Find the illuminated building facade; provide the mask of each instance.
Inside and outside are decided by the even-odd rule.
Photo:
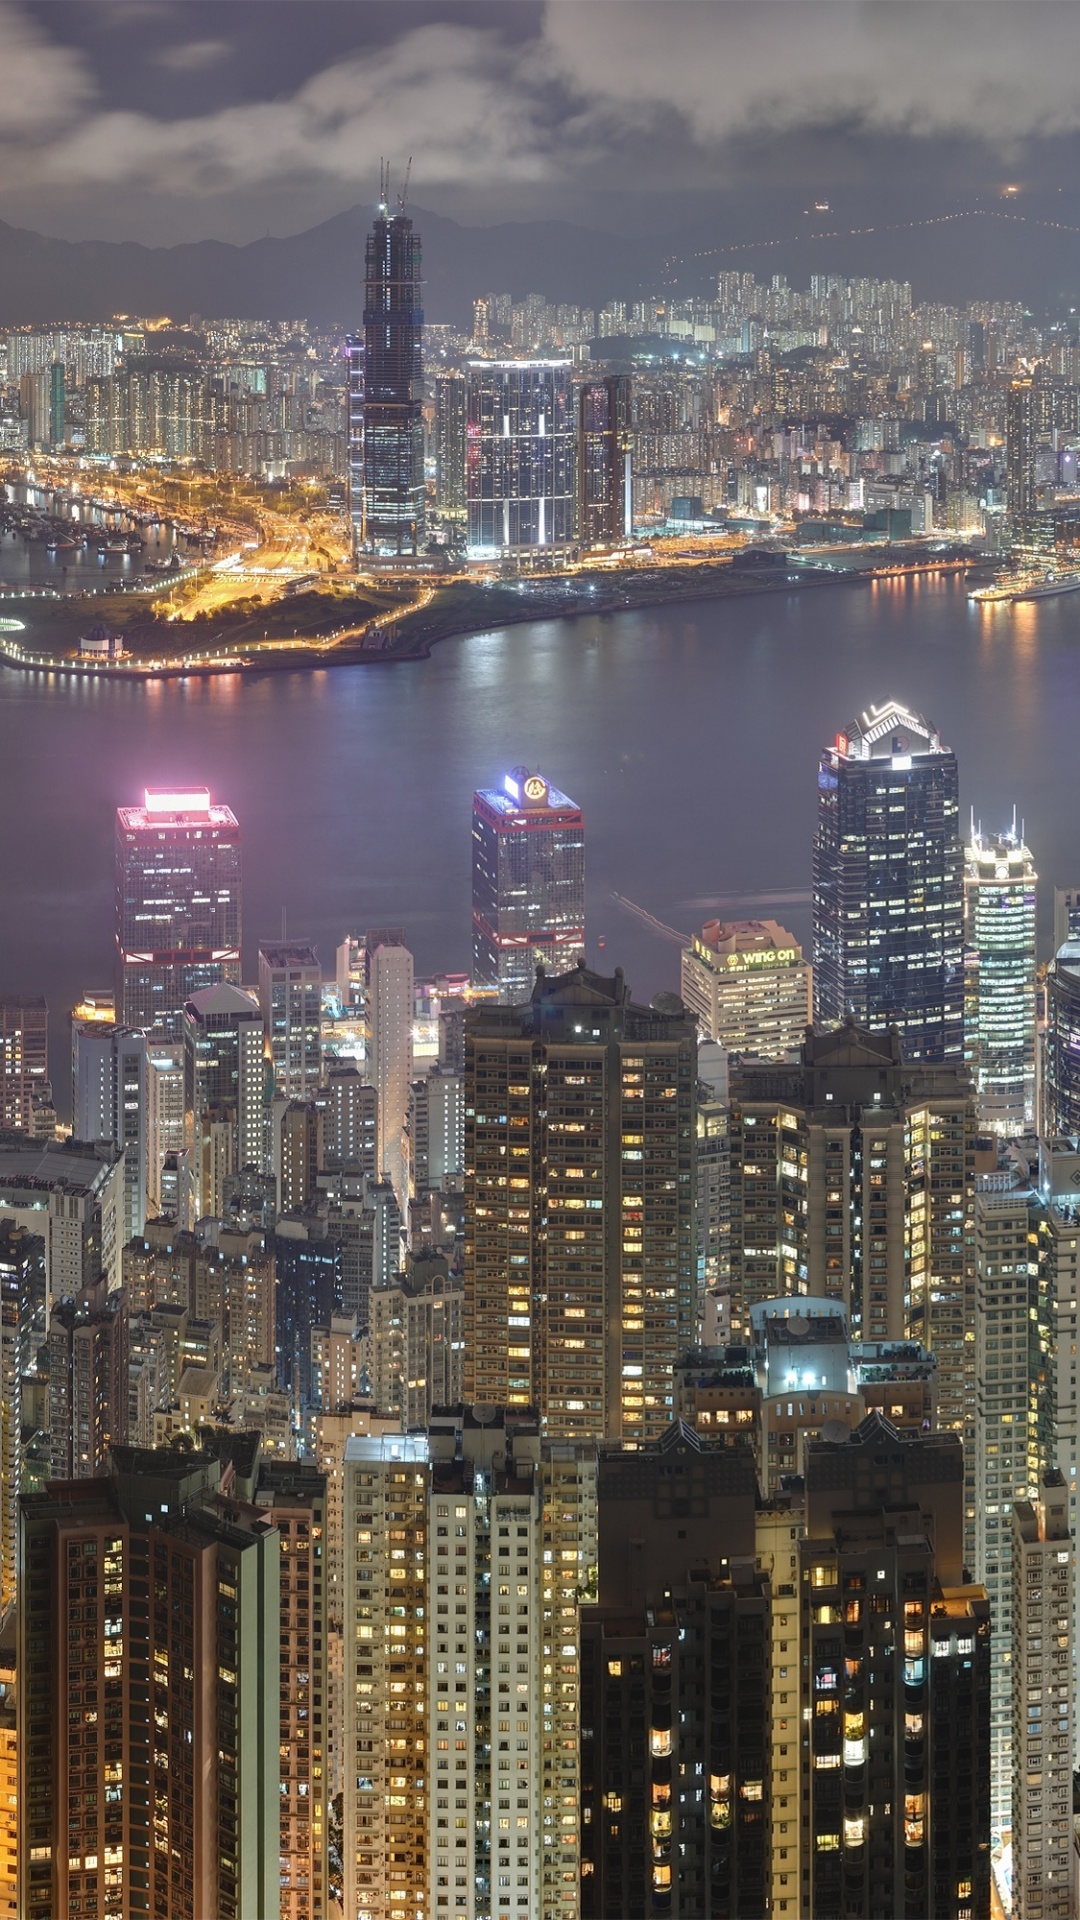
[[[860,1027],[881,1031],[898,1026],[908,1061],[960,1060],[964,1046],[963,909],[963,854],[958,831],[957,761],[931,726],[893,701],[856,719],[820,757],[817,831],[814,846],[814,1011],[818,1024],[835,1025],[851,1014]]]
[[[1047,970],[1046,987],[1047,1026],[1045,1044],[1045,1075],[1043,1091],[1043,1130],[1049,1137],[1080,1135],[1080,939],[1069,939],[1060,948]]]
[[[531,994],[537,963],[562,969],[583,955],[585,942],[585,876],[584,821],[581,809],[541,774],[519,767],[506,777],[502,788],[474,792],[472,830],[473,850],[472,879],[473,968],[475,983],[499,988],[500,999],[510,1002],[525,1000]]]
[[[435,380],[435,508],[442,518],[464,522],[466,515],[466,383],[462,374],[446,373]]]
[[[1014,1677],[1011,1828],[1012,1834],[1012,1911],[1017,1920],[1075,1920],[1077,1907],[1071,1754],[1075,1719],[1072,1642],[1075,1577],[1075,1545],[1069,1522],[1067,1486],[1061,1473],[1046,1472],[1035,1494],[1012,1507],[1012,1608],[1011,1661]]]
[[[1034,383],[1029,376],[1011,381],[1006,394],[1006,494],[1008,513],[1014,525],[1030,522],[1036,511],[1037,503],[1036,480],[1036,428]]]
[[[279,1913],[279,1540],[273,1525],[231,1488],[231,1474],[205,1455],[182,1455],[115,1448],[106,1479],[51,1483],[22,1505],[22,1540],[30,1607],[19,1610],[18,1687],[24,1715],[20,1756],[20,1875],[26,1920],[87,1913],[114,1920],[145,1912],[185,1920],[228,1915],[234,1920],[276,1920]]]
[[[73,1138],[91,1144],[101,1140],[124,1152],[124,1217],[122,1228],[124,1242],[142,1233],[146,1217],[148,1182],[147,1095],[147,1037],[144,1031],[124,1029],[95,1020],[72,1019]]]
[[[553,560],[569,552],[575,537],[575,425],[569,361],[562,360],[470,361],[468,371],[466,473],[469,556],[478,559],[517,558],[520,562]]]
[[[22,1382],[32,1363],[35,1314],[40,1322],[44,1319],[46,1286],[45,1243],[22,1226],[9,1219],[0,1222],[0,1616],[6,1615],[18,1597],[21,1578],[19,1558],[19,1506],[22,1487]]]
[[[187,1143],[191,1152],[193,1218],[218,1217],[224,1212],[224,1180],[244,1168],[264,1168],[265,1085],[263,1016],[257,1000],[240,989],[225,983],[196,993],[184,1005],[183,1026],[184,1094]]]
[[[424,517],[421,265],[420,239],[399,201],[399,211],[391,216],[386,203],[385,192],[366,243],[363,350],[361,547],[378,554],[415,554],[422,542]]]
[[[538,976],[531,1001],[518,1007],[476,1006],[465,1015],[465,1392],[468,1400],[537,1408],[548,1435],[646,1440],[665,1430],[672,1416],[674,1358],[692,1342],[696,1308],[695,1190],[697,1031],[677,1000],[672,1011],[634,1005],[620,970],[605,979],[580,965],[556,979]]]
[[[272,1070],[274,1092],[289,1099],[312,1099],[321,1081],[321,972],[315,947],[306,942],[284,941],[261,944],[259,951],[259,1002],[262,1014],[266,1050]]]
[[[811,1017],[811,969],[793,935],[773,921],[708,922],[682,955],[681,994],[686,1006],[697,1018],[703,1038],[719,1043],[729,1053],[750,1053],[773,1059],[798,1052]]]
[[[965,853],[965,927],[966,973],[965,1008],[966,1048],[975,1086],[981,1125],[1009,1137],[1033,1130],[1035,1119],[1036,988],[1036,874],[1032,856],[1014,829],[1009,835],[993,836],[974,833]]]
[[[406,1210],[411,1182],[407,1154],[407,1125],[413,1069],[414,958],[402,940],[386,938],[369,950],[369,1012],[370,1034],[369,1076],[377,1092],[378,1162],[380,1176],[389,1179],[401,1210]]]
[[[630,537],[633,530],[633,420],[630,376],[615,374],[585,384],[578,390],[577,496],[577,530],[580,543],[586,547],[613,545]]]
[[[232,809],[212,802],[207,789],[146,790],[142,807],[118,807],[116,829],[116,1025],[157,1030],[179,1039],[184,1002],[195,992],[223,981],[240,985],[241,897],[240,830]]]
[[[35,1108],[49,1092],[48,1051],[48,1010],[44,997],[10,997],[0,998],[0,1126],[4,1130],[22,1131],[32,1135],[35,1130]]]
[[[253,1503],[267,1514],[276,1530],[280,1554],[280,1696],[279,1709],[280,1821],[280,1920],[324,1920],[330,1912],[328,1881],[328,1779],[329,1703],[327,1691],[327,1489],[325,1477],[313,1465],[265,1460],[260,1465]]]
[[[731,1302],[733,1338],[745,1332],[757,1303],[793,1293],[834,1300],[846,1311],[854,1339],[874,1341],[917,1340],[933,1354],[938,1364],[940,1425],[973,1434],[975,1274],[972,1241],[976,1115],[969,1077],[963,1064],[919,1068],[907,1063],[898,1038],[848,1027],[806,1038],[798,1067],[745,1060],[731,1070]]]

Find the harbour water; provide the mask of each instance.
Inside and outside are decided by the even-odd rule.
[[[1009,606],[972,606],[961,580],[920,578],[523,626],[441,643],[427,662],[124,686],[0,672],[0,992],[46,992],[52,1012],[56,1097],[67,1108],[67,1010],[82,991],[111,983],[113,811],[152,783],[207,784],[238,813],[244,833],[244,972],[254,977],[257,942],[282,930],[314,939],[328,974],[338,938],[370,924],[404,924],[420,970],[469,965],[470,794],[519,762],[541,767],[584,807],[587,826],[589,959],[596,966],[623,965],[636,996],[678,986],[678,945],[614,898],[616,892],[671,929],[688,933],[711,915],[776,916],[807,941],[818,749],[859,710],[893,696],[928,714],[959,755],[962,801],[990,830],[1004,826],[1015,804],[1040,868],[1042,941],[1049,948],[1054,884],[1080,884],[1080,596]]]

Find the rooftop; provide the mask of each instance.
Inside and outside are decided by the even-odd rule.
[[[872,706],[850,722],[845,733],[837,734],[834,751],[840,758],[862,761],[948,753],[933,725],[895,700],[889,700],[879,707]]]

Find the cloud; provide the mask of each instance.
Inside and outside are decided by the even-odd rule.
[[[0,141],[24,138],[63,126],[92,104],[93,86],[82,58],[73,50],[56,45],[21,10],[0,0]]]
[[[197,72],[216,64],[228,56],[232,50],[230,43],[224,40],[204,39],[170,46],[157,52],[154,57],[156,65],[180,72]]]

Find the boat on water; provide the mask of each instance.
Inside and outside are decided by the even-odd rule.
[[[1049,572],[1042,577],[1002,578],[990,585],[969,590],[968,597],[970,601],[981,603],[1004,602],[1014,603],[1031,601],[1080,591],[1080,570],[1061,573]]]

